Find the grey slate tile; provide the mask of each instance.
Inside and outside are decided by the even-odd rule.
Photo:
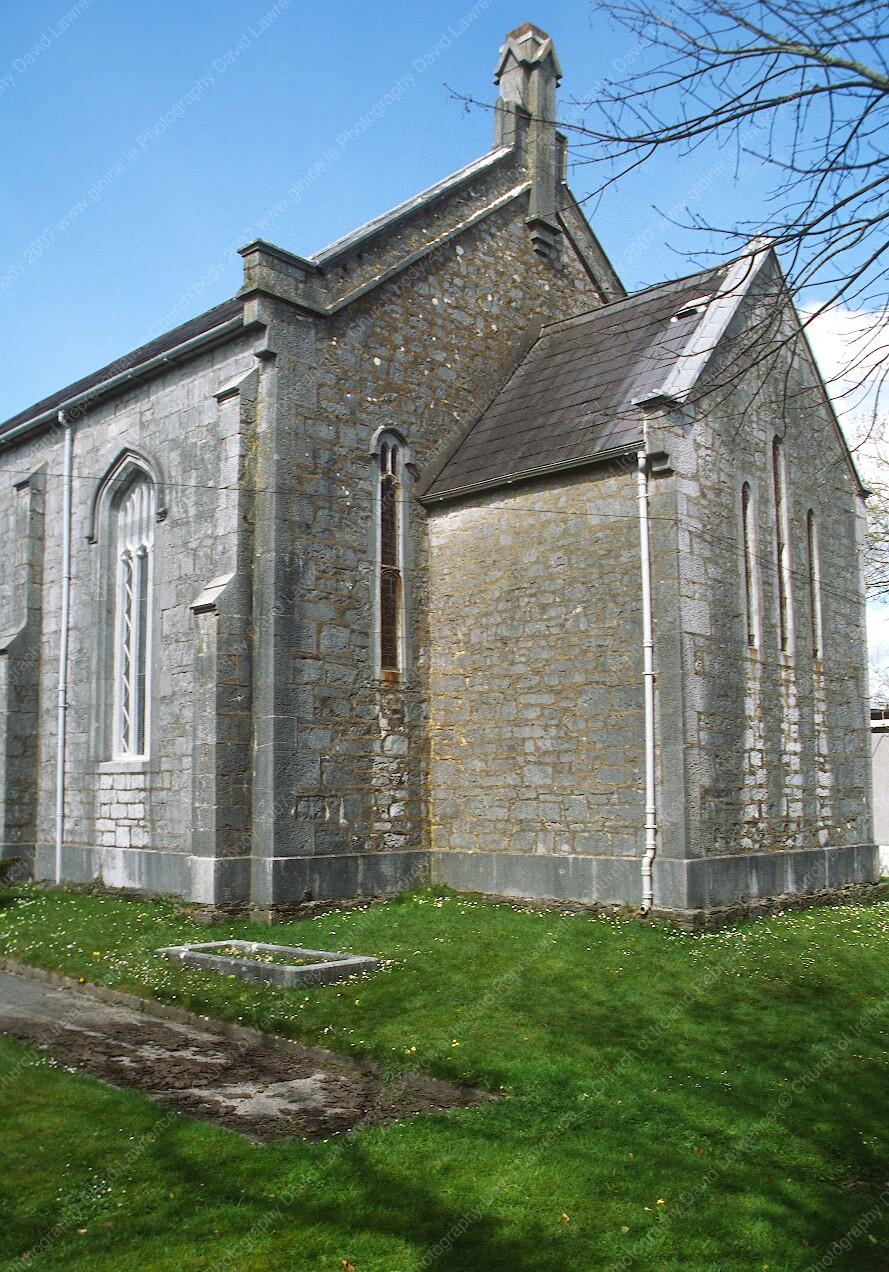
[[[505,386],[464,437],[423,494],[422,499],[430,501],[451,497],[483,484],[512,482],[549,466],[590,462],[604,454],[638,445],[642,438],[642,413],[635,401],[662,383],[669,367],[680,356],[704,311],[679,318],[675,317],[689,301],[715,294],[724,276],[725,266],[656,286],[545,329]]]

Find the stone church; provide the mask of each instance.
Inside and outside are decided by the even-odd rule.
[[[628,295],[566,183],[566,144],[555,125],[560,66],[550,38],[529,24],[509,33],[498,57],[494,147],[481,158],[309,258],[258,240],[242,248],[244,279],[239,294],[0,425],[0,854],[20,858],[36,879],[84,880],[246,907],[387,894],[430,881],[493,895],[627,905],[687,918],[874,881],[862,591],[863,490],[767,242],[757,242],[736,261]]]

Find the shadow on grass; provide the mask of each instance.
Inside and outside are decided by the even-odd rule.
[[[834,1258],[832,1267],[885,1272],[888,1207],[879,1200],[889,1161],[876,1144],[863,1144],[855,1128],[871,1124],[885,1091],[877,1076],[856,1086],[839,1122],[825,1126],[824,1109],[836,1092],[812,1087],[772,1122],[761,1123],[768,1108],[754,1109],[730,1093],[705,1092],[672,1107],[666,1100],[616,1113],[614,1108],[594,1107],[560,1137],[549,1137],[565,1108],[521,1099],[481,1115],[420,1121],[399,1146],[382,1131],[354,1135],[322,1147],[290,1143],[259,1151],[245,1172],[242,1148],[230,1145],[209,1169],[175,1134],[158,1143],[151,1169],[178,1195],[194,1195],[196,1172],[213,1185],[202,1196],[216,1208],[243,1215],[231,1240],[237,1268],[277,1267],[272,1250],[301,1252],[305,1234],[328,1233],[337,1250],[360,1266],[359,1254],[379,1254],[397,1244],[412,1249],[404,1267],[451,1272],[564,1272],[569,1269],[624,1267],[745,1270],[762,1262],[801,1272],[877,1208],[882,1212],[865,1223],[848,1258]],[[560,1227],[558,1198],[566,1193],[593,1201],[577,1224]],[[637,1176],[617,1173],[630,1147],[638,1159]],[[206,1239],[186,1221],[189,1243]],[[289,1195],[286,1181],[305,1177],[301,1188]],[[667,1207],[658,1212],[653,1200],[661,1192]],[[673,1115],[677,1134],[664,1133]],[[691,1143],[706,1147],[695,1157]],[[469,1164],[475,1151],[481,1168]]]
[[[326,1234],[341,1255],[361,1266],[359,1251],[379,1255],[395,1246],[412,1248],[404,1267],[452,1272],[558,1272],[582,1265],[568,1259],[557,1223],[547,1231],[543,1223],[514,1209],[517,1198],[527,1195],[525,1181],[516,1178],[501,1192],[496,1175],[484,1181],[452,1178],[411,1160],[409,1153],[395,1166],[380,1161],[380,1144],[368,1147],[352,1134],[344,1144],[330,1143],[326,1161],[317,1162],[309,1146],[297,1145],[260,1150],[247,1186],[243,1170],[234,1169],[228,1181],[221,1161],[213,1171],[213,1192],[204,1201],[240,1216],[231,1243],[219,1257],[219,1268],[253,1269],[279,1267],[271,1252],[285,1246],[293,1256],[319,1252],[305,1249],[306,1239],[317,1244],[319,1233]],[[173,1135],[157,1146],[154,1162],[174,1194],[193,1192],[196,1181],[194,1158]],[[500,1144],[506,1178],[514,1149],[524,1147],[513,1133],[493,1137]],[[304,1171],[306,1183],[291,1195],[281,1183],[282,1176],[299,1178]],[[468,1190],[465,1204],[443,1200],[460,1182]],[[278,1171],[265,1172],[263,1157],[277,1157]],[[276,1187],[270,1196],[269,1185],[277,1173]],[[205,1240],[204,1234],[194,1232],[195,1242]],[[145,1237],[151,1235],[151,1224],[145,1223]],[[210,1256],[206,1268],[217,1267]],[[239,1165],[236,1153],[230,1165]],[[285,1201],[273,1195],[280,1190]]]
[[[9,861],[0,861],[0,909],[12,908],[21,898],[22,894],[21,887],[5,872]]]
[[[449,916],[431,907],[408,915],[400,940],[407,951],[463,940],[465,960],[413,959],[394,973],[338,994],[306,996],[304,1018],[286,1012],[283,998],[239,989],[237,1004],[225,986],[171,977],[163,983],[172,996],[203,993],[203,1008],[271,1019],[310,1038],[325,1024],[358,1026],[380,1054],[424,1036],[448,1044],[430,1050],[447,1075],[508,1085],[509,1096],[473,1112],[405,1122],[314,1145],[291,1141],[260,1149],[211,1128],[177,1120],[132,1168],[132,1202],[111,1234],[97,1233],[88,1272],[118,1272],[121,1267],[282,1272],[296,1266],[436,1269],[440,1272],[588,1272],[591,1268],[743,1272],[769,1265],[784,1272],[804,1272],[852,1232],[851,1249],[831,1258],[831,1269],[887,1272],[889,1153],[882,1117],[887,1090],[885,1016],[867,1014],[885,991],[885,931],[850,913],[790,920],[701,943],[640,929],[552,922],[484,911]],[[72,1161],[83,1179],[97,1153],[75,1147],[74,1132],[113,1163],[148,1114],[128,1115],[119,1095],[97,1098],[63,1074],[64,1089],[34,1083],[26,1119],[10,1108],[23,1231],[53,1220],[53,1195],[44,1182],[56,1163]],[[337,918],[338,939],[377,950],[398,911],[367,912],[367,932]],[[79,949],[100,945],[118,906],[104,902],[79,932]],[[122,921],[109,945],[143,956]],[[484,1012],[466,1009],[481,996]]]

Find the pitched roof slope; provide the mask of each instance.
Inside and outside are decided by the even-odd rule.
[[[243,301],[236,296],[174,328],[107,365],[57,391],[0,424],[0,437],[25,423],[61,406],[70,399],[97,387],[115,375],[140,365],[199,335],[210,331],[240,314],[243,309]]]
[[[638,445],[643,439],[642,410],[638,402],[660,389],[666,374],[686,348],[706,312],[707,305],[725,282],[727,267],[723,266],[650,288],[580,316],[545,328],[530,351],[490,406],[435,467],[422,492],[423,501],[433,501],[592,461]]]

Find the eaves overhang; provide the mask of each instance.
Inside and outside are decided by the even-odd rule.
[[[703,317],[694,327],[684,348],[676,355],[661,384],[636,400],[636,405],[680,404],[686,401],[700,378],[746,296],[768,260],[772,257],[772,240],[763,238],[751,241],[743,256],[732,262],[715,296],[705,296]]]
[[[0,447],[12,444],[55,423],[61,411],[78,418],[99,403],[194,357],[239,336],[265,327],[259,322],[244,323],[242,301],[237,300],[228,302],[126,355],[92,375],[75,382],[0,425]],[[202,330],[194,330],[206,316],[221,317],[221,321],[211,322]],[[176,335],[187,330],[192,333],[177,342]]]
[[[425,506],[431,506],[473,495],[511,487],[549,476],[609,463],[619,458],[637,455],[642,444],[641,439],[617,447],[586,456],[544,465],[438,492],[433,495],[423,494],[424,483],[422,476],[417,491],[418,501]],[[434,472],[425,484],[429,485],[434,478]]]

